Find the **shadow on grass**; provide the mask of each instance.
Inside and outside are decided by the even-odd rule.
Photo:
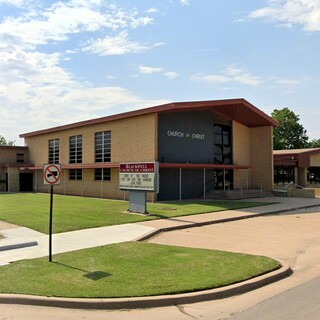
[[[80,271],[84,273],[86,273],[82,276],[91,280],[95,281],[112,276],[113,275],[102,271],[98,271],[90,272],[87,270],[86,270],[68,265],[58,262],[55,261],[54,263],[60,266],[61,266],[75,270]]]

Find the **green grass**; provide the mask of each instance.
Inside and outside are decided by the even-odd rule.
[[[278,262],[269,258],[236,253],[232,253],[202,249],[195,249],[134,242],[125,243],[99,247],[93,249],[55,255],[53,263],[49,263],[47,258],[20,261],[1,267],[0,280],[0,293],[14,293],[34,295],[68,297],[81,297],[98,298],[148,296],[189,292],[215,288],[239,282],[279,268]]]
[[[147,207],[150,215],[146,216],[127,213],[128,206],[128,202],[124,201],[109,200],[92,198],[64,196],[60,195],[54,195],[53,214],[53,232],[57,233],[96,227],[115,225],[157,219],[220,211],[224,210],[237,209],[269,204],[271,203],[257,202],[223,201],[207,201],[158,203],[148,204]],[[19,193],[15,194],[0,194],[0,220],[26,227],[48,234],[49,207],[50,197],[48,194]]]

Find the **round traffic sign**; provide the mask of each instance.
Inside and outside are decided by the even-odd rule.
[[[60,184],[61,170],[61,165],[51,164],[47,164],[49,165],[44,165],[44,184],[55,185]]]

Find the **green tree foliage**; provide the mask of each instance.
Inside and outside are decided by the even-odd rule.
[[[275,109],[272,113],[272,117],[279,122],[279,127],[275,128],[274,131],[273,141],[274,143],[274,150],[291,149],[309,148],[308,137],[305,128],[299,123],[300,117],[288,108],[284,108],[280,110]]]
[[[6,138],[0,135],[0,146],[13,146],[15,143],[15,141],[8,141],[5,139]]]
[[[313,139],[312,141],[311,139],[310,146],[309,144],[310,148],[320,148],[320,139]]]

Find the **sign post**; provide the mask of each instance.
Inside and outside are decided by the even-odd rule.
[[[146,162],[138,163],[120,163],[119,176],[119,189],[124,190],[129,190],[129,212],[147,213],[146,206],[146,192],[158,192],[158,162]]]
[[[61,165],[59,164],[46,164],[43,166],[44,180],[44,185],[50,185],[50,206],[49,227],[49,262],[52,262],[52,231],[53,211],[53,186],[55,185],[59,185],[61,181],[60,179],[61,177]]]

